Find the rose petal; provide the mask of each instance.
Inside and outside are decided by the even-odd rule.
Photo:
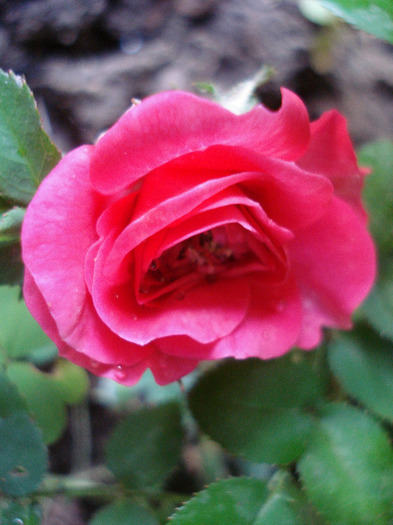
[[[293,279],[288,279],[283,283],[276,285],[270,285],[254,280],[251,284],[251,295],[249,307],[243,321],[230,335],[218,341],[211,353],[210,359],[220,359],[226,357],[234,357],[238,359],[243,359],[251,357],[258,357],[262,359],[268,359],[280,356],[293,347],[297,339],[301,325],[301,305],[296,284]]]
[[[375,249],[362,217],[357,214],[350,205],[335,197],[331,205],[323,217],[316,223],[301,232],[289,243],[289,255],[303,298],[304,318],[302,331],[297,344],[303,348],[311,348],[321,341],[321,325],[340,328],[347,328],[351,326],[350,316],[353,311],[367,295],[375,279],[376,267]]]
[[[97,237],[95,226],[99,209],[103,198],[91,190],[88,175],[88,167],[93,147],[85,146],[73,151],[66,156],[43,181],[27,210],[22,230],[23,259],[36,284],[46,301],[51,307],[51,314],[55,321],[61,337],[66,336],[78,323],[84,307],[87,295],[84,273],[84,262],[86,253],[92,243]]]
[[[311,139],[309,147],[303,156],[296,161],[299,166],[311,172],[324,175],[330,179],[334,186],[335,194],[353,205],[356,210],[365,215],[364,209],[361,202],[361,194],[364,176],[368,171],[359,168],[353,146],[348,133],[346,120],[338,111],[333,110],[323,114],[319,119],[311,124]]]
[[[234,329],[242,320],[247,309],[249,290],[243,281],[234,279],[229,282],[221,282],[209,283],[187,291],[184,296],[178,296],[180,300],[173,295],[163,299],[159,307],[140,306],[136,300],[130,275],[130,281],[117,284],[116,275],[108,274],[110,267],[105,270],[107,259],[106,254],[111,248],[111,238],[101,246],[95,269],[95,275],[93,283],[93,298],[95,307],[100,317],[110,329],[124,339],[137,344],[145,345],[158,338],[175,335],[187,335],[200,342],[207,343],[226,335]]]
[[[113,127],[102,136],[96,145],[91,165],[91,180],[94,188],[105,194],[115,193],[133,185],[137,180],[158,167],[178,157],[194,151],[202,151],[213,145],[223,144],[233,146],[241,146],[265,155],[295,161],[305,150],[309,140],[309,124],[307,112],[302,102],[293,92],[283,89],[281,110],[273,113],[260,105],[244,115],[235,115],[217,104],[188,93],[175,91],[157,94],[146,99],[126,112]]]

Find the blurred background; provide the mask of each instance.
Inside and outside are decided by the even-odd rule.
[[[82,143],[93,143],[101,131],[109,127],[129,107],[132,98],[142,98],[155,92],[174,88],[197,91],[196,84],[202,82],[212,83],[222,89],[228,89],[236,83],[254,75],[265,64],[276,69],[275,83],[294,89],[305,100],[312,118],[318,117],[324,110],[336,107],[348,117],[351,134],[356,144],[392,135],[393,111],[393,47],[329,17],[314,16],[307,0],[21,0],[0,0],[0,67],[24,75],[35,94],[48,131],[63,152]]]

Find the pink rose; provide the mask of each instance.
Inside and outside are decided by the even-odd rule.
[[[332,110],[310,125],[305,106],[294,93],[282,89],[282,108],[274,113],[261,106],[239,117],[210,101],[179,91],[157,94],[128,110],[93,146],[83,146],[67,154],[42,183],[27,211],[22,234],[23,256],[26,266],[24,294],[29,310],[58,347],[61,355],[101,376],[131,385],[150,367],[159,385],[169,383],[192,371],[200,360],[214,360],[230,356],[239,359],[255,356],[266,360],[282,355],[295,346],[308,350],[321,342],[321,327],[350,328],[350,315],[368,292],[375,277],[375,251],[366,227],[366,216],[360,201],[364,172],[358,167],[343,116]]]

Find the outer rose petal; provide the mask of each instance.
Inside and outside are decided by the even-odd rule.
[[[91,166],[91,180],[94,188],[105,194],[115,193],[130,186],[149,172],[170,161],[193,151],[202,151],[213,145],[241,146],[264,155],[289,160],[296,160],[306,149],[309,139],[309,122],[307,112],[302,102],[293,92],[282,89],[282,107],[278,112],[272,112],[260,105],[244,115],[235,115],[217,104],[185,92],[167,92],[152,96],[128,110],[110,130],[103,135],[96,145]]]
[[[85,146],[73,151],[66,156],[43,181],[27,210],[22,230],[23,259],[37,286],[51,310],[51,314],[55,321],[61,338],[66,337],[79,321],[87,296],[87,292],[84,276],[84,262],[86,253],[90,245],[97,237],[95,227],[97,219],[97,210],[103,198],[93,191],[89,182],[88,169],[93,147]]]
[[[280,356],[293,347],[298,337],[301,324],[301,305],[295,281],[291,277],[283,283],[278,285],[263,284],[255,280],[251,282],[252,294],[248,311],[242,323],[228,336],[218,341],[211,353],[211,359],[218,359],[226,357],[233,357],[240,359],[251,357],[258,357],[264,359],[268,359]]]
[[[374,245],[362,218],[344,201],[334,198],[330,207],[322,219],[297,234],[293,241],[289,243],[290,256],[303,298],[303,327],[297,344],[301,347],[307,349],[317,345],[321,339],[321,325],[348,329],[351,325],[350,315],[368,293],[375,279],[376,267],[376,258]]]
[[[326,176],[332,181],[336,194],[354,206],[360,213],[365,214],[361,201],[361,193],[363,185],[363,179],[366,172],[358,167],[356,156],[347,129],[346,119],[337,111],[333,110],[323,114],[317,121],[311,123],[311,139],[310,144],[306,152],[297,162],[299,166],[311,172],[318,173]]]
[[[27,306],[30,310],[47,335],[52,339],[58,348],[61,356],[86,369],[97,375],[110,378],[128,385],[134,384],[138,381],[148,365],[147,359],[139,361],[132,366],[126,367],[122,366],[119,368],[117,359],[115,363],[107,364],[99,361],[99,355],[94,354],[94,358],[74,349],[65,343],[59,336],[57,328],[49,309],[34,281],[30,273],[26,270],[24,284],[24,295]],[[77,349],[83,350],[83,341]]]

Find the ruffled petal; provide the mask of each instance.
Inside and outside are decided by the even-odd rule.
[[[297,343],[301,348],[312,348],[318,344],[322,338],[321,326],[350,329],[351,323],[351,314],[369,292],[374,281],[376,272],[376,261],[375,248],[363,220],[350,205],[335,197],[323,218],[298,234],[289,244],[289,257],[301,291],[303,308],[303,327]]]
[[[311,139],[310,144],[306,152],[297,162],[299,166],[311,172],[321,174],[329,178],[334,186],[335,194],[348,202],[365,217],[365,213],[361,201],[361,194],[364,176],[368,171],[359,168],[353,146],[348,133],[346,119],[335,110],[323,114],[317,121],[311,123]]]
[[[34,198],[28,207],[22,229],[22,253],[24,262],[51,311],[51,315],[55,321],[61,338],[65,337],[79,321],[88,294],[84,274],[84,262],[87,251],[97,237],[95,225],[102,202],[102,197],[92,191],[89,181],[88,172],[89,162],[93,147],[85,146],[70,152],[42,182]]]
[[[288,279],[283,283],[276,285],[262,283],[255,280],[251,283],[251,294],[249,308],[243,321],[230,335],[218,341],[211,353],[211,359],[220,359],[226,357],[234,357],[239,360],[251,357],[257,357],[263,359],[268,359],[281,356],[293,347],[298,337],[301,325],[302,313],[300,300],[296,284],[294,279]]]
[[[195,151],[202,151],[214,145],[240,146],[264,155],[289,160],[296,160],[306,149],[309,139],[309,122],[307,112],[303,103],[293,92],[282,89],[282,105],[279,111],[272,112],[260,105],[243,115],[235,115],[215,103],[185,92],[176,91],[161,93],[150,97],[129,109],[110,130],[103,135],[96,145],[91,165],[91,180],[94,188],[105,194],[116,193],[132,185],[147,173],[172,160]]]

